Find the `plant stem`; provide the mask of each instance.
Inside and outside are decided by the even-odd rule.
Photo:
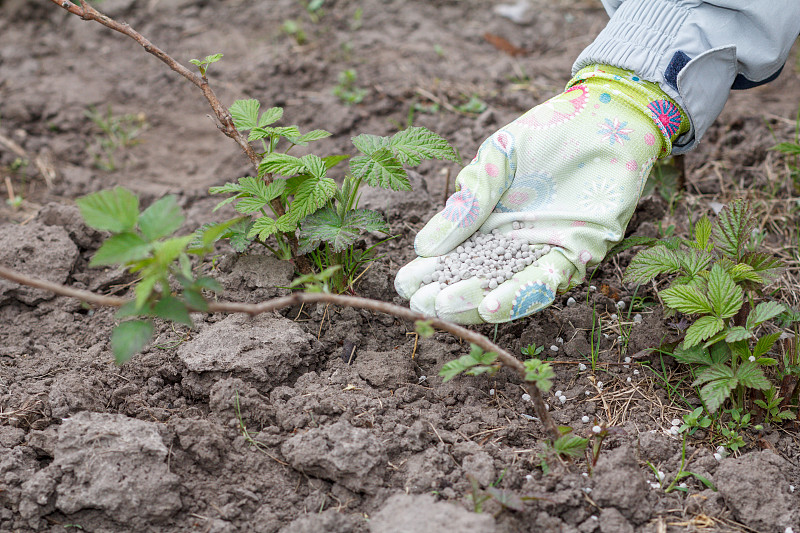
[[[233,302],[208,302],[207,313],[245,313],[252,316],[306,303],[326,303],[344,307],[360,308],[387,314],[412,322],[425,321],[434,327],[452,334],[489,352],[497,353],[499,362],[517,373],[523,380],[525,389],[531,397],[537,415],[552,440],[557,440],[561,435],[555,423],[547,410],[540,390],[534,385],[524,381],[526,373],[524,364],[508,352],[481,334],[454,323],[415,312],[410,309],[382,301],[358,297],[323,293],[295,292],[289,295],[256,304]],[[84,290],[76,289],[56,283],[27,276],[6,267],[0,265],[0,277],[23,285],[41,289],[60,295],[78,299],[84,302],[106,307],[120,307],[129,301],[125,298],[100,295]],[[196,312],[202,311],[190,307],[190,311]]]

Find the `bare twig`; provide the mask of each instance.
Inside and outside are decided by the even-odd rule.
[[[156,46],[126,23],[121,23],[96,10],[84,0],[80,0],[80,5],[68,0],[51,0],[52,2],[84,20],[92,20],[131,38],[139,44],[148,52],[164,62],[169,68],[182,76],[200,89],[219,121],[218,129],[224,134],[236,142],[257,170],[260,162],[260,158],[243,134],[238,131],[228,110],[223,106],[210,86],[205,75],[199,76]],[[293,233],[286,233],[297,267],[303,273],[311,273],[311,267],[305,256],[297,255],[298,245],[296,237]],[[270,203],[275,213],[279,217],[286,213],[277,197]],[[264,176],[264,180],[268,184],[272,181],[271,176]]]
[[[479,347],[488,352],[496,352],[501,364],[512,369],[524,379],[527,372],[522,362],[481,334],[451,322],[432,317],[386,302],[359,297],[320,293],[295,292],[290,295],[255,304],[232,302],[208,302],[207,313],[245,313],[252,316],[307,303],[325,303],[345,307],[366,309],[391,315],[411,322],[426,321],[434,327],[452,334]],[[99,295],[89,291],[75,289],[59,284],[27,276],[0,265],[0,276],[20,284],[45,290],[58,295],[66,296],[99,306],[120,307],[129,301],[124,298]],[[537,416],[553,440],[561,437],[556,425],[549,415],[540,391],[536,386],[528,386],[527,390],[531,396]]]

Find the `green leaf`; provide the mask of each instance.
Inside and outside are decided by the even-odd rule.
[[[154,290],[155,285],[160,279],[154,275],[144,276],[134,288],[135,300],[135,310],[141,310]]]
[[[758,339],[753,349],[753,356],[758,359],[769,351],[780,337],[782,332],[778,331],[764,336]]]
[[[429,320],[416,320],[415,323],[415,332],[420,336],[424,338],[428,338],[432,336],[435,332],[434,328]]]
[[[143,349],[152,336],[153,332],[153,326],[150,321],[136,320],[123,322],[115,327],[112,333],[111,342],[112,349],[117,364],[121,365],[129,360],[136,353]]]
[[[733,370],[728,366],[724,364],[714,364],[699,372],[695,380],[692,384],[693,387],[716,380],[720,380],[735,381],[735,376]],[[737,386],[734,382],[731,388]]]
[[[109,231],[113,233],[119,233],[132,230],[136,224],[139,213],[139,201],[137,195],[126,189],[119,186],[113,189],[105,190],[85,196],[75,201],[87,225],[95,229]]]
[[[462,372],[469,370],[476,366],[480,365],[484,366],[493,364],[497,357],[497,353],[493,352],[485,352],[477,346],[472,343],[470,353],[447,363],[443,366],[439,373],[443,378],[444,383],[452,379]]]
[[[154,243],[154,247],[155,251],[154,256],[157,261],[162,265],[166,267],[179,257],[186,249],[193,238],[192,234],[187,236],[178,237],[165,240],[165,241]]]
[[[362,232],[379,231],[388,233],[390,228],[379,213],[366,209],[352,210],[346,213],[343,220],[333,208],[326,207],[303,219],[299,236],[301,246],[299,253],[303,254],[308,253],[315,248],[322,242],[328,243],[332,248],[334,252],[339,252],[348,248],[356,241]]]
[[[410,127],[393,135],[388,146],[400,162],[412,166],[416,166],[426,159],[432,159],[458,161],[458,157],[454,150],[444,138],[424,127]]]
[[[749,361],[743,361],[737,369],[736,372],[736,377],[739,383],[749,388],[761,390],[769,389],[771,384],[757,364]]]
[[[700,345],[696,345],[689,348],[685,347],[684,343],[680,343],[675,349],[673,353],[674,358],[678,361],[685,364],[696,364],[708,366],[714,363],[710,356],[708,349]]]
[[[625,238],[610,249],[606,255],[606,259],[609,259],[618,254],[626,250],[636,246],[651,246],[657,243],[657,239],[651,237],[637,236],[636,235]]]
[[[714,265],[709,275],[708,282],[708,296],[713,308],[713,312],[720,318],[728,318],[736,314],[743,304],[743,290],[736,284],[728,273],[720,265]]]
[[[720,364],[708,368],[698,374],[697,378],[691,386],[696,386],[705,383],[699,394],[706,405],[707,410],[711,413],[715,412],[729,396],[731,391],[738,385],[738,380],[734,375],[733,371],[730,367]]]
[[[539,390],[544,393],[548,392],[552,386],[552,379],[556,376],[551,365],[536,358],[532,358],[523,362],[526,371],[525,380],[534,383]]]
[[[240,131],[253,129],[259,125],[258,120],[259,109],[261,104],[258,100],[252,99],[246,100],[237,100],[230,106],[229,111],[233,119],[236,129]]]
[[[725,340],[726,342],[731,343],[743,340],[748,340],[751,336],[751,332],[747,329],[743,327],[739,326],[734,327],[730,328],[726,331]]]
[[[266,138],[275,138],[284,137],[290,139],[299,136],[300,132],[297,126],[275,127],[264,126],[266,127],[257,126],[251,130],[247,140],[250,142]]]
[[[230,230],[229,243],[236,253],[241,253],[245,251],[252,241],[251,237],[248,237],[250,230],[255,223],[248,217],[232,226]]]
[[[743,250],[750,240],[752,231],[756,226],[757,222],[748,205],[745,201],[738,199],[731,202],[723,208],[718,217],[717,222],[712,231],[712,240],[715,250],[734,261],[739,262]]]
[[[712,225],[707,215],[703,215],[697,222],[694,227],[695,235],[695,243],[700,250],[709,250],[710,238],[712,230]]]
[[[555,441],[553,443],[553,449],[556,453],[570,457],[577,458],[582,456],[588,444],[588,439],[582,438],[571,433],[569,433],[560,437]]]
[[[185,303],[179,299],[173,296],[165,296],[158,301],[152,308],[152,314],[157,317],[174,322],[183,324],[192,327],[193,323]]]
[[[331,136],[332,134],[326,130],[317,129],[308,132],[297,137],[287,138],[287,140],[293,144],[301,146],[307,145],[310,142],[323,139]]]
[[[151,244],[144,240],[136,234],[129,232],[114,234],[104,242],[91,259],[89,267],[113,265],[118,264],[123,265],[129,262],[147,258],[152,248]]]
[[[770,148],[771,150],[775,150],[788,155],[800,155],[800,144],[795,143],[791,142],[782,142]]]
[[[290,206],[289,213],[295,221],[299,221],[323,207],[336,193],[337,186],[333,179],[329,178],[315,179],[317,178],[309,178],[300,185],[295,193],[294,198]]]
[[[168,195],[158,200],[152,204],[140,214],[138,220],[139,228],[146,240],[152,241],[169,235],[176,231],[183,223],[185,219],[183,215],[174,195]]]
[[[388,148],[381,148],[366,156],[356,156],[350,160],[350,169],[355,177],[364,179],[370,185],[387,189],[408,191],[412,189],[406,173],[399,161]]]
[[[712,316],[703,316],[698,319],[687,329],[684,340],[684,344],[686,348],[690,348],[702,341],[721,331],[724,326],[724,321],[718,317]]]
[[[693,278],[706,269],[713,259],[710,253],[704,250],[701,250],[692,248],[687,251],[678,255],[681,265],[681,270],[689,276]]]
[[[668,274],[678,272],[681,267],[681,262],[677,253],[663,246],[657,246],[652,248],[640,251],[633,257],[624,275],[623,282],[628,283],[637,283],[639,284],[648,282],[660,274]]]
[[[683,313],[690,314],[711,314],[713,310],[711,303],[707,297],[692,286],[684,285],[677,285],[661,291],[659,294],[666,304],[671,308]]]
[[[306,173],[306,167],[299,158],[285,154],[273,152],[266,155],[259,164],[258,177],[262,177],[266,174],[276,174],[288,177]]]
[[[258,120],[257,127],[265,127],[279,120],[283,117],[284,112],[283,108],[279,107],[271,107],[262,113],[260,119]]]
[[[327,168],[323,160],[319,157],[313,154],[309,154],[302,157],[301,160],[310,175],[315,178],[320,179],[325,177],[327,173]]]
[[[763,280],[761,276],[755,272],[752,266],[745,263],[737,263],[728,271],[732,278],[736,282],[749,281],[758,284],[763,284]]]
[[[256,236],[263,242],[271,235],[278,232],[277,224],[275,220],[269,217],[262,217],[255,220],[247,234],[247,238],[253,238]]]
[[[350,158],[350,155],[333,155],[327,156],[322,158],[325,163],[326,168],[331,169],[337,165],[341,162]]]
[[[746,321],[746,327],[751,330],[769,320],[776,317],[785,311],[786,309],[784,305],[774,301],[772,301],[759,303],[755,308],[750,311]]]

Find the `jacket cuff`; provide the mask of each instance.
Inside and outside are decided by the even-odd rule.
[[[592,64],[606,64],[634,71],[642,79],[654,82],[680,106],[690,120],[690,130],[675,140],[672,153],[677,154],[686,152],[694,147],[722,110],[736,76],[736,47],[731,45],[702,50],[697,49],[704,43],[702,29],[692,22],[691,9],[672,2],[654,2],[650,0],[627,0],[615,11],[607,26],[580,55],[573,66],[573,75],[580,69]]]

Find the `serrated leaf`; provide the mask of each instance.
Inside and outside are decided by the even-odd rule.
[[[704,365],[708,366],[714,363],[710,356],[708,349],[702,346],[696,345],[689,348],[685,347],[683,343],[680,343],[673,352],[673,357],[678,361],[685,364],[695,364]]]
[[[725,206],[719,214],[717,222],[712,231],[712,241],[714,245],[714,249],[735,262],[739,262],[744,248],[750,240],[752,232],[757,222],[751,212],[747,203],[742,200],[737,199]]]
[[[287,154],[273,152],[266,155],[259,164],[259,177],[263,177],[266,174],[276,174],[288,177],[306,173],[306,168],[302,161],[298,158]]]
[[[695,380],[692,384],[693,387],[716,380],[720,380],[735,381],[735,376],[732,368],[724,364],[714,364],[699,372]],[[734,382],[731,388],[737,386]]]
[[[426,159],[433,159],[457,161],[458,157],[454,150],[444,138],[424,127],[410,127],[393,135],[389,141],[388,146],[400,162],[412,166],[416,166]]]
[[[713,310],[711,303],[708,298],[694,287],[686,285],[676,285],[660,292],[659,294],[667,306],[680,312],[688,314],[711,314]]]
[[[303,254],[308,253],[315,248],[322,242],[328,243],[332,248],[334,252],[339,252],[351,246],[358,238],[362,232],[377,231],[389,232],[389,227],[380,214],[374,211],[366,209],[352,210],[346,213],[343,220],[334,209],[327,207],[307,217],[302,222],[299,236],[301,244],[299,253]]]
[[[759,303],[754,309],[749,312],[746,322],[746,327],[751,330],[769,320],[776,317],[787,310],[783,304],[773,301]]]
[[[691,248],[684,253],[678,254],[681,265],[681,270],[689,276],[693,278],[708,267],[713,258],[710,253],[704,250]]]
[[[294,217],[295,214],[290,212],[285,214],[277,219],[276,222],[278,230],[285,233],[290,233],[295,231],[297,227],[298,223],[298,219]]]
[[[185,219],[183,215],[174,195],[168,195],[158,200],[151,205],[140,214],[138,220],[139,228],[146,240],[153,241],[171,234],[179,228],[183,223]]]
[[[740,262],[747,264],[752,267],[755,272],[761,277],[763,283],[770,283],[778,278],[785,267],[784,263],[769,253],[759,252],[750,252],[743,255]]]
[[[165,240],[165,241],[154,243],[154,258],[162,265],[167,266],[179,257],[186,249],[193,238],[193,234],[188,236],[178,237]]]
[[[142,278],[134,287],[135,303],[135,308],[137,311],[142,309],[150,296],[153,293],[155,285],[159,280],[157,276],[151,275]]]
[[[238,131],[249,130],[258,126],[258,115],[261,103],[258,100],[252,99],[246,100],[237,100],[230,106],[229,111],[234,121],[234,125]]]
[[[256,126],[259,127],[265,127],[279,120],[283,117],[284,110],[280,107],[271,107],[262,113],[260,117]]]
[[[325,178],[319,179],[313,178],[309,178],[298,187],[288,213],[295,221],[299,221],[323,207],[335,194],[337,189],[336,183],[330,178]]]
[[[327,173],[327,168],[323,160],[319,157],[313,154],[309,154],[302,157],[301,160],[310,175],[315,178],[320,179],[325,177]]]
[[[152,314],[157,317],[174,322],[184,324],[192,328],[193,323],[185,303],[179,299],[173,296],[166,296],[158,300],[152,308]]]
[[[125,232],[113,235],[104,242],[94,255],[89,264],[90,267],[99,266],[106,266],[118,264],[123,265],[129,262],[147,258],[152,248],[151,244],[132,232]]]
[[[687,330],[684,339],[684,344],[686,348],[690,348],[698,343],[707,339],[722,330],[724,326],[724,321],[720,318],[713,316],[703,316],[696,320]]]
[[[778,331],[764,336],[758,339],[753,349],[753,355],[755,358],[759,358],[768,352],[772,348],[775,343],[781,336],[782,332]]]
[[[721,364],[712,366],[699,373],[697,378],[692,384],[693,387],[705,383],[700,392],[701,399],[703,400],[709,413],[715,412],[729,396],[731,391],[738,385],[738,380],[730,367]]]
[[[326,168],[331,169],[337,165],[341,162],[350,158],[350,155],[333,155],[327,156],[322,158],[325,164]]]
[[[273,127],[265,126],[263,127],[259,126],[252,129],[248,137],[249,142],[266,138],[274,138],[285,137],[290,139],[299,136],[300,132],[297,126]]]
[[[216,194],[237,193],[242,191],[242,187],[237,183],[233,183],[229,182],[224,185],[220,186],[213,186],[209,188],[209,194]]]
[[[588,443],[588,439],[582,438],[576,435],[570,433],[560,437],[553,442],[553,450],[560,454],[575,458],[582,456]]]
[[[715,314],[721,318],[728,318],[736,314],[743,304],[743,290],[736,284],[728,273],[720,265],[714,265],[711,270],[708,280],[708,296]]]
[[[152,336],[153,332],[153,326],[150,321],[136,320],[123,322],[114,328],[111,338],[111,344],[116,363],[120,365],[128,361],[135,354],[144,348]]]
[[[610,249],[606,255],[606,260],[626,250],[636,246],[651,246],[658,242],[657,239],[651,237],[637,236],[636,235],[625,238]]]
[[[258,236],[259,240],[264,241],[271,235],[278,231],[276,220],[269,217],[262,217],[255,220],[247,234],[248,239]]]
[[[709,250],[710,238],[712,230],[712,225],[707,215],[703,215],[697,222],[694,229],[695,233],[695,243],[700,250]]]
[[[758,284],[763,284],[764,282],[763,278],[758,274],[754,270],[750,265],[743,263],[737,263],[728,271],[732,278],[736,282],[749,281]]]
[[[258,212],[267,205],[268,202],[258,197],[246,196],[239,199],[235,206],[235,210],[240,213],[247,215]]]
[[[726,342],[731,343],[735,342],[749,339],[751,337],[751,333],[745,328],[740,326],[736,326],[729,329],[725,332],[725,338]]]
[[[406,173],[399,161],[388,148],[382,148],[367,156],[358,156],[351,159],[350,164],[351,171],[356,178],[363,178],[369,185],[387,189],[408,191],[412,189]]]
[[[757,364],[749,361],[743,361],[737,369],[735,375],[738,380],[738,383],[750,388],[762,390],[771,388],[771,384]]]
[[[674,273],[680,271],[681,263],[679,257],[674,250],[670,250],[663,246],[657,246],[652,248],[640,251],[633,257],[624,275],[623,282],[628,283],[637,283],[639,284],[648,282],[658,275]]]
[[[387,148],[389,144],[389,138],[368,134],[361,134],[351,139],[353,144],[359,151],[368,156],[374,152],[383,148]]]
[[[76,203],[87,225],[95,229],[109,231],[113,233],[119,233],[132,230],[136,224],[139,214],[139,201],[137,195],[126,189],[119,186],[113,189],[100,191],[77,199]]]
[[[297,137],[287,138],[291,143],[301,146],[307,145],[310,142],[323,139],[331,136],[332,134],[326,130],[317,129],[308,132]]]

